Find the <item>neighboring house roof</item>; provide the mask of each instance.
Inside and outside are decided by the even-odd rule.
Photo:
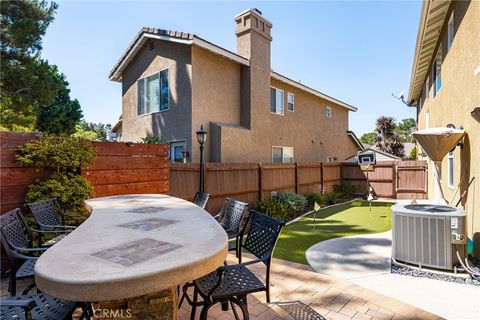
[[[127,66],[134,58],[136,54],[149,39],[155,39],[180,43],[191,45],[196,45],[213,53],[246,66],[250,65],[249,60],[237,54],[230,51],[205,40],[193,34],[170,30],[166,30],[160,29],[143,27],[138,33],[110,72],[109,79],[113,81],[121,81],[122,77],[122,73]],[[275,79],[293,86],[324,99],[335,103],[352,111],[357,111],[357,108],[327,95],[282,75],[276,72],[272,71],[270,76]]]
[[[361,151],[365,150],[365,148],[364,146],[358,138],[353,131],[347,131],[347,135],[351,137],[354,142],[358,146]]]
[[[369,148],[362,150],[365,151],[372,151],[376,153],[376,161],[379,162],[385,161],[400,160],[401,158],[392,154],[387,153],[374,148]],[[346,162],[357,162],[357,154],[355,154],[345,159]]]
[[[112,127],[111,131],[113,132],[117,132],[117,130],[122,130],[122,117],[120,117],[120,118],[116,124]]]
[[[410,83],[408,99],[408,103],[417,103],[422,91],[423,85],[428,74],[429,68],[438,43],[441,30],[444,24],[451,1],[452,0],[426,0],[428,1],[423,1],[420,18],[419,28],[418,30]]]

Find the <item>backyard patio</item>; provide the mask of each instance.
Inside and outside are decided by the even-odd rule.
[[[252,320],[284,319],[293,320],[342,319],[440,319],[439,317],[422,310],[354,284],[350,282],[314,272],[309,266],[278,259],[274,259],[272,266],[272,281],[271,286],[272,304],[265,303],[265,293],[253,293],[248,300],[250,316]],[[234,319],[232,312],[223,312],[219,304],[210,311],[208,319]],[[190,319],[190,307],[185,303],[179,311],[179,319]],[[2,298],[8,297],[7,287],[8,281],[2,280],[1,294]],[[251,269],[260,277],[264,277],[264,271],[261,266]],[[228,262],[235,263],[235,255],[229,255]],[[30,283],[25,281],[20,285],[20,289]],[[77,318],[81,310],[77,310]]]

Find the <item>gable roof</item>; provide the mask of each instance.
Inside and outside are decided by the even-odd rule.
[[[365,147],[355,134],[353,131],[351,131],[347,130],[347,135],[349,135],[357,146],[358,146],[361,151],[365,150]]]
[[[149,39],[155,39],[198,46],[220,56],[246,66],[250,66],[250,61],[239,55],[203,39],[193,34],[171,30],[143,27],[137,34],[110,72],[108,76],[110,80],[120,82],[122,79],[122,73],[138,52]],[[280,81],[288,84],[319,97],[337,104],[351,111],[357,111],[356,107],[334,98],[282,75],[272,70],[271,77]]]
[[[401,158],[395,155],[388,153],[382,151],[374,148],[367,148],[361,151],[372,151],[376,153],[392,159],[395,160],[401,159]],[[353,159],[357,160],[356,159],[357,154],[354,154],[344,160],[347,161]],[[378,162],[378,159],[377,160]]]

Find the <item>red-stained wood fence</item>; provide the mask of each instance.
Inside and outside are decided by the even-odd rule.
[[[168,169],[169,153],[169,149],[168,145],[147,144],[133,144],[102,142],[94,142],[94,146],[97,152],[97,156],[92,166],[81,170],[81,175],[91,182],[95,188],[95,197],[100,197],[125,194],[131,194],[152,193],[159,194],[168,193],[169,189],[169,173]]]
[[[94,142],[94,146],[98,154],[93,165],[81,171],[81,175],[92,183],[97,197],[133,193],[169,193],[168,151],[168,145],[133,144],[129,145],[122,143]],[[29,185],[41,181],[46,178],[43,169],[24,167],[16,163],[15,156],[17,147],[33,139],[41,139],[41,134],[29,133],[0,132],[0,214],[18,207],[23,209],[24,200]]]

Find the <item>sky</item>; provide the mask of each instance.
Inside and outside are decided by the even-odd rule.
[[[108,80],[109,72],[138,32],[144,26],[181,31],[195,34],[226,49],[236,52],[236,42],[234,16],[245,9],[257,7],[272,24],[272,67],[275,71],[358,108],[357,112],[350,112],[349,127],[359,136],[374,129],[376,119],[383,115],[393,116],[397,121],[410,117],[415,118],[415,109],[406,106],[392,96],[408,89],[421,5],[421,1],[329,1],[307,2],[202,2],[58,1],[59,6],[54,21],[49,27],[43,41],[42,57],[58,67],[66,76],[71,88],[71,97],[79,100],[86,121],[115,124],[121,113],[121,84]]]

